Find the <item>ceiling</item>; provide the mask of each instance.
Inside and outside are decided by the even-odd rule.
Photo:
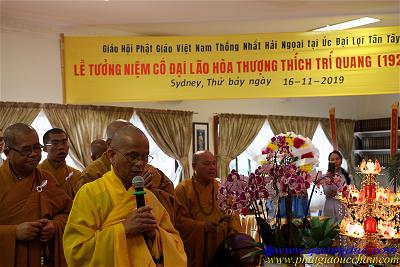
[[[307,31],[323,26],[366,16],[382,19],[382,21],[365,27],[400,26],[400,1],[379,1],[374,0],[354,1],[328,1],[324,0],[314,1],[294,0],[290,1],[268,0],[253,1],[249,0],[235,1],[208,1],[200,0],[152,1],[148,0],[138,1],[118,1],[114,0],[104,1],[89,0],[85,1],[61,1],[57,0],[45,1],[0,1],[2,28],[13,27],[28,27],[32,25],[40,25],[48,29],[69,34],[112,34],[147,35],[163,36],[168,35],[204,35],[227,34],[263,33],[272,32],[296,32]]]

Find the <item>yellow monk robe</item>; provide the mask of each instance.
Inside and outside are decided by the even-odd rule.
[[[142,235],[134,235],[126,236],[123,224],[128,214],[136,208],[136,199],[133,195],[133,186],[126,190],[122,183],[112,170],[99,179],[82,187],[76,195],[64,234],[64,249],[67,261],[69,266],[110,266],[137,267],[158,266],[153,262],[153,257],[157,259],[163,256],[164,266],[169,267],[181,267],[186,266],[186,256],[183,245],[178,233],[172,225],[166,210],[152,193],[146,189],[145,203],[153,208],[152,212],[157,222],[156,237],[150,252]]]
[[[149,164],[146,164],[144,171],[148,171],[152,173],[152,181],[153,187],[150,189],[153,193],[163,205],[167,211],[170,217],[172,223],[175,225],[175,221],[176,213],[178,209],[178,203],[176,199],[175,192],[173,184],[167,176],[160,170],[156,168]],[[105,152],[101,157],[89,164],[84,170],[78,182],[78,189],[85,184],[96,180],[101,177],[111,169],[111,164]]]
[[[62,246],[62,238],[63,232],[72,203],[72,199],[68,197],[62,188],[57,185],[54,177],[50,174],[42,170],[36,169],[33,178],[26,178],[19,180],[10,169],[9,162],[6,160],[0,168],[0,266],[24,266],[35,267],[40,266],[41,252],[42,248],[46,251],[47,257],[50,261],[50,265],[55,266],[66,266]],[[29,221],[36,221],[42,218],[52,219],[56,229],[54,238],[47,243],[42,243],[36,238],[31,241],[20,241],[16,239],[16,226],[21,223]],[[43,188],[42,192],[37,192],[36,187],[41,184],[46,179],[47,183]]]
[[[180,209],[178,213],[176,226],[184,242],[185,248],[188,258],[188,266],[193,266],[198,267],[207,266],[214,254],[218,246],[229,234],[242,231],[238,214],[234,214],[229,222],[224,221],[220,221],[226,214],[218,206],[217,200],[218,184],[216,180],[205,187],[191,178],[185,180],[178,185],[176,189],[176,194],[180,205]],[[217,232],[205,232],[205,221],[209,222],[218,223]]]
[[[64,189],[65,192],[73,199],[76,193],[77,185],[78,180],[81,175],[80,171],[74,168],[67,165],[65,161],[64,162],[60,167],[56,169],[51,163],[48,159],[46,159],[40,164],[39,164],[38,168],[47,171],[53,175],[56,179],[59,186]]]

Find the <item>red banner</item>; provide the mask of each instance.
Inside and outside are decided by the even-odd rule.
[[[398,142],[398,132],[397,134],[398,128],[398,115],[399,102],[395,102],[392,106],[391,115],[391,157],[393,158],[397,152]]]
[[[331,132],[332,144],[334,150],[338,150],[337,136],[336,131],[335,111],[335,108],[331,108],[329,111],[330,128]]]

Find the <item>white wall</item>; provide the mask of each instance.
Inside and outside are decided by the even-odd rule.
[[[1,46],[1,70],[2,74],[1,81],[1,101],[8,101],[39,102],[47,102],[62,103],[62,91],[59,38],[56,34],[52,35],[40,33],[9,31],[2,31]]]
[[[88,30],[70,29],[63,28],[57,29],[20,24],[16,26],[2,25],[1,34],[1,74],[0,101],[38,102],[53,103],[62,103],[62,86],[60,56],[60,37],[59,33],[64,32],[76,35],[83,34],[89,35]],[[203,122],[209,122],[211,127],[213,113],[238,113],[288,115],[322,117],[327,117],[329,108],[336,107],[337,118],[364,119],[386,117],[390,116],[390,108],[392,103],[399,100],[399,95],[376,95],[374,96],[332,97],[323,97],[272,99],[215,100],[157,102],[145,103],[147,102],[118,104],[108,103],[103,104],[120,105],[150,108],[187,110],[195,111],[194,121]],[[120,31],[116,34],[121,35]]]

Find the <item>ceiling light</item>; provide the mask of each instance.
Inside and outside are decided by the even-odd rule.
[[[328,25],[325,27],[312,30],[314,31],[328,31],[341,30],[356,27],[368,24],[373,23],[380,21],[380,19],[377,19],[368,17],[365,17],[361,18],[345,22],[337,24],[332,25]]]

